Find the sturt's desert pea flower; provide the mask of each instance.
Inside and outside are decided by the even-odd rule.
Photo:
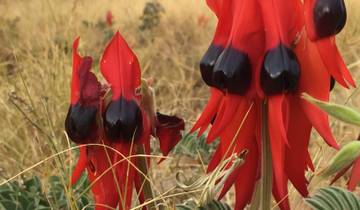
[[[262,136],[261,131],[264,124],[268,132],[272,159],[273,183],[272,192],[281,209],[290,209],[288,198],[288,186],[289,180],[303,197],[308,196],[307,181],[305,172],[314,168],[308,149],[311,130],[315,129],[332,148],[339,149],[338,145],[334,138],[328,123],[328,115],[301,97],[302,93],[306,93],[319,100],[328,101],[332,77],[345,88],[356,85],[338,51],[335,42],[335,35],[340,32],[346,21],[346,11],[342,0],[258,0],[254,1],[250,0],[207,0],[208,7],[217,15],[218,22],[213,41],[200,63],[201,76],[210,89],[211,97],[191,132],[198,130],[200,135],[210,127],[206,141],[211,142],[219,137],[220,143],[209,164],[208,171],[212,171],[222,161],[234,153],[239,153],[246,149],[248,153],[245,163],[235,171],[225,184],[220,199],[234,183],[236,194],[236,210],[242,209],[251,201],[256,183],[262,176],[261,166]],[[264,122],[264,114],[268,119]]]
[[[101,72],[108,84],[101,85],[91,70],[92,64],[92,57],[82,57],[78,53],[79,38],[75,39],[73,46],[73,69],[71,85],[71,102],[65,125],[66,130],[71,140],[80,145],[80,155],[72,177],[72,183],[76,183],[83,172],[87,169],[88,177],[92,184],[92,190],[97,210],[112,208],[130,209],[134,186],[136,188],[140,202],[144,202],[144,195],[141,189],[144,178],[139,171],[141,158],[129,157],[141,153],[150,154],[150,141],[151,135],[160,139],[160,147],[164,155],[168,154],[172,148],[181,139],[181,130],[184,130],[184,121],[176,116],[168,116],[156,112],[154,99],[152,90],[141,77],[140,67],[137,58],[118,31],[106,48],[101,59],[100,66]],[[150,163],[149,158],[145,162]]]

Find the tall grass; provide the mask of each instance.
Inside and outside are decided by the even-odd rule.
[[[18,0],[0,0],[0,137],[0,181],[4,180],[55,153],[65,149],[69,146],[64,133],[64,121],[69,103],[71,68],[71,41],[77,36],[81,36],[80,51],[82,55],[91,55],[95,60],[94,70],[99,73],[98,62],[108,37],[105,31],[119,30],[138,56],[144,77],[154,77],[158,108],[163,112],[176,114],[184,118],[189,126],[193,123],[207,100],[208,91],[199,74],[198,62],[211,41],[216,19],[206,6],[205,1],[183,0],[160,0],[165,12],[161,16],[160,25],[148,30],[140,30],[142,13],[146,0],[104,0],[100,1],[90,0],[36,0],[32,1]],[[360,3],[355,0],[348,0],[348,23],[338,40],[343,55],[355,79],[359,83],[360,75]],[[68,172],[72,156],[63,155],[61,159],[56,159],[33,169],[24,176],[38,175],[43,178]],[[318,135],[314,132],[311,143],[311,152],[315,157],[317,169],[323,167],[334,152],[323,143]],[[346,103],[354,107],[360,107],[359,90],[344,90],[337,85],[331,99],[339,103]],[[359,132],[356,128],[334,121],[333,130],[340,143],[355,139]],[[173,161],[167,161],[165,166],[159,166],[164,170],[152,170],[152,177],[166,177],[183,166],[174,165]],[[110,27],[98,24],[105,21],[106,10],[111,10],[114,16],[114,24]],[[293,204],[300,207],[303,203],[293,189],[289,195]],[[202,168],[198,162],[184,158],[186,164]],[[165,191],[172,184],[166,182],[157,184]],[[174,171],[166,169],[169,164]],[[209,21],[201,22],[204,18]]]

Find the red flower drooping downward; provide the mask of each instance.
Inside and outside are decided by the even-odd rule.
[[[130,209],[134,186],[136,188],[140,202],[144,202],[144,196],[142,190],[143,177],[139,172],[139,158],[128,158],[144,150],[146,154],[150,154],[150,136],[159,137],[162,153],[166,156],[172,148],[181,138],[180,131],[184,129],[184,121],[176,117],[159,114],[155,115],[155,110],[149,110],[149,105],[145,103],[146,97],[141,89],[141,74],[138,60],[119,33],[117,32],[106,48],[100,63],[101,72],[109,84],[101,85],[91,71],[92,57],[81,57],[78,53],[79,37],[73,43],[73,69],[71,87],[71,102],[65,125],[69,137],[76,143],[85,146],[80,147],[80,156],[73,173],[72,184],[77,181],[86,168],[91,184],[97,210],[120,207],[118,209]]]
[[[244,165],[235,170],[226,182],[221,194],[220,199],[234,183],[236,192],[236,209],[243,209],[251,200],[255,185],[261,176],[261,128],[263,112],[261,106],[265,101],[268,115],[267,127],[269,131],[272,158],[273,176],[273,194],[281,209],[289,209],[288,192],[288,182],[290,181],[303,197],[308,195],[305,171],[314,169],[308,148],[311,129],[315,128],[327,143],[335,149],[339,147],[335,140],[329,127],[327,114],[301,98],[302,93],[306,93],[320,100],[328,101],[333,78],[344,87],[356,86],[337,49],[334,36],[343,28],[346,18],[346,11],[342,0],[242,0],[207,0],[208,5],[218,18],[217,28],[211,45],[201,61],[200,67],[202,78],[210,88],[211,95],[208,103],[192,130],[201,134],[211,125],[207,138],[209,143],[220,136],[220,143],[207,169],[211,171],[234,152],[239,153],[246,148],[249,152]]]

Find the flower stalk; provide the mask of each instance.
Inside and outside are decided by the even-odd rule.
[[[148,179],[145,178],[147,177],[141,176],[142,190],[142,191],[144,195],[145,201],[150,201],[154,199],[153,191],[150,183]],[[145,156],[143,157],[139,157],[138,161],[139,165],[138,166],[142,173],[147,176],[148,174],[148,166],[147,161]],[[152,210],[156,210],[156,202],[150,202],[148,205],[148,209]],[[146,154],[143,146],[138,146],[138,154]]]
[[[272,185],[272,158],[271,153],[269,133],[268,124],[268,112],[267,103],[266,101],[262,103],[262,108],[261,112],[262,114],[261,137],[261,143],[262,147],[261,158],[261,167],[262,177],[260,183],[260,193],[261,197],[260,202],[260,209],[262,209],[266,210],[271,209],[271,205]]]

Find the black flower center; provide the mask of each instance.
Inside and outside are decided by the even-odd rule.
[[[138,105],[135,101],[129,100],[125,100],[127,99],[121,97],[120,99],[115,101],[111,101],[107,107],[103,118],[104,122],[105,133],[109,140],[114,141],[127,141],[131,142],[132,139],[137,139],[140,137],[142,130],[142,116],[141,111]]]
[[[78,103],[70,106],[65,122],[65,129],[71,140],[77,143],[87,143],[92,140],[96,139],[97,128],[96,121],[97,108],[93,106],[84,106]]]
[[[317,34],[320,38],[328,37],[334,35],[335,35],[341,31],[345,25],[347,17],[346,7],[343,0],[317,0],[313,11],[314,21]]]
[[[260,76],[261,76],[260,80],[262,89],[266,95],[271,95],[280,93],[284,92],[288,92],[295,91],[297,87],[300,76],[300,66],[296,57],[296,56],[292,50],[280,43],[276,48],[271,49],[266,53]]]

